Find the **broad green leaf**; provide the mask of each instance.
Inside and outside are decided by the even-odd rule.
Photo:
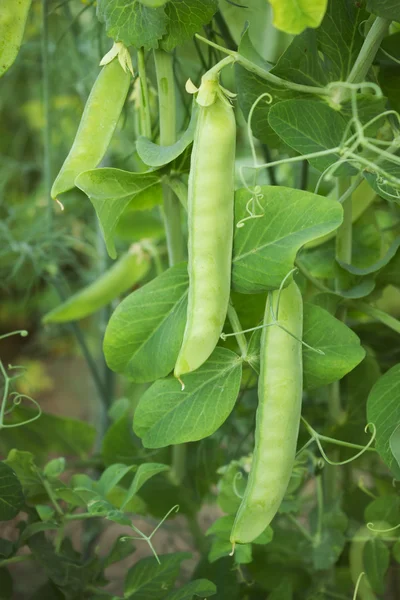
[[[335,564],[343,550],[346,542],[346,537],[337,529],[332,529],[328,528],[323,530],[319,542],[312,546],[312,557],[315,570],[327,570]]]
[[[305,389],[313,389],[341,379],[361,362],[365,356],[365,351],[361,345],[358,337],[352,330],[321,307],[306,303],[304,307],[303,339],[310,347],[324,351],[324,356],[306,347],[303,348],[303,363],[304,385]]]
[[[386,19],[396,21],[400,21],[400,6],[397,0],[367,0],[367,10],[372,13]]]
[[[399,424],[392,434],[389,441],[391,450],[393,455],[397,462],[400,469],[400,424]]]
[[[150,257],[139,244],[132,246],[130,250],[126,253],[113,265],[97,279],[48,313],[43,318],[44,323],[68,322],[81,319],[90,315],[109,304],[116,298],[130,289],[139,281],[145,277],[150,268]]]
[[[211,563],[217,562],[220,558],[225,557],[231,554],[232,550],[232,543],[227,539],[223,539],[219,537],[215,537],[212,541],[211,546],[208,553],[208,561]],[[234,557],[236,560],[236,549]],[[246,546],[250,546],[248,543]]]
[[[0,521],[7,521],[16,517],[24,503],[24,497],[21,484],[14,470],[7,464],[0,462]]]
[[[137,48],[144,47],[145,50],[153,49],[158,47],[158,42],[167,30],[167,18],[165,14],[165,8],[163,5],[154,7],[147,6],[142,2],[138,0],[134,0],[122,3],[118,0],[98,0],[97,5],[97,13],[99,20],[105,23],[107,35],[116,41],[123,42],[125,46],[133,46]]]
[[[363,552],[363,564],[370,584],[374,591],[379,594],[383,594],[385,590],[385,577],[390,561],[390,552],[385,543],[381,539],[377,538],[372,538],[366,542]]]
[[[161,201],[160,192],[160,176],[156,173],[134,173],[112,168],[99,168],[81,173],[76,179],[75,183],[90,199],[95,209],[106,244],[109,255],[115,259],[117,254],[114,243],[114,235],[116,226],[121,216],[127,208],[139,210],[149,209]]]
[[[342,268],[355,275],[364,276],[378,271],[388,264],[392,259],[395,255],[397,251],[400,246],[400,237],[397,237],[390,246],[387,250],[384,256],[370,266],[361,268],[356,266],[345,263],[342,261],[338,261]]]
[[[400,204],[400,166],[394,162],[385,160],[378,165],[382,169],[389,175],[397,179],[397,182],[391,181],[386,175],[368,170],[363,172],[365,178],[378,195],[390,202]],[[399,157],[397,154],[397,160]]]
[[[321,307],[310,303],[305,303],[303,315],[303,341],[313,349],[303,346],[303,384],[305,389],[315,389],[341,379],[361,362],[365,356],[365,351],[360,344],[359,338],[352,330]],[[259,359],[261,330],[256,330],[251,338],[252,358],[251,365],[259,374]],[[314,351],[321,350],[323,355]]]
[[[133,293],[121,302],[111,317],[105,333],[104,344],[104,353],[108,366],[114,371],[123,374],[133,381],[140,382],[153,381],[168,374],[174,367],[182,341],[185,324],[188,288],[188,276],[186,262],[169,269],[152,281]]]
[[[269,112],[268,120],[271,127],[287,145],[293,148],[301,154],[306,154],[330,150],[339,147],[346,129],[346,121],[339,113],[322,101],[298,99],[294,100],[286,100],[273,105]],[[340,154],[337,152],[308,160],[318,171],[323,171],[328,167],[341,159]],[[335,172],[343,172],[343,166]]]
[[[242,359],[229,350],[217,347],[207,361],[200,368],[184,377],[185,390],[181,390],[179,382],[172,377],[155,382],[142,397],[135,412],[134,421],[134,430],[142,439],[143,445],[148,448],[158,448],[170,445],[200,440],[214,433],[224,422],[232,411],[239,392],[242,372]]]
[[[58,454],[77,456],[83,458],[91,451],[96,437],[96,430],[94,426],[84,421],[58,416],[42,412],[40,418],[23,426],[3,429],[0,436],[0,448],[5,453],[14,448],[30,452],[39,460],[46,460],[50,452],[54,452]],[[20,423],[28,420],[38,413],[35,409],[17,407],[8,418],[8,423]]]
[[[196,568],[193,577],[200,578],[198,577],[208,578],[214,582],[217,588],[217,593],[216,598],[219,600],[239,600],[240,594],[240,588],[238,580],[238,570],[234,566],[233,557],[226,556],[211,565],[206,557],[201,559]]]
[[[111,465],[104,470],[96,486],[97,489],[101,495],[105,496],[130,472],[136,467],[132,465],[128,465],[120,464],[116,463],[116,464]]]
[[[1,464],[9,465],[16,474],[16,476],[22,486],[23,492],[27,498],[31,498],[43,492],[43,484],[38,469],[35,464],[33,455],[29,452],[25,452],[14,449],[9,452],[6,460]]]
[[[130,243],[147,238],[156,240],[163,239],[165,236],[164,227],[160,215],[155,214],[154,211],[136,211],[132,212],[127,209],[120,218],[116,226],[115,233],[117,238],[126,242]]]
[[[324,16],[327,6],[327,0],[268,0],[272,6],[274,18],[273,23],[276,28],[290,34],[298,34],[307,28],[314,28],[319,27]]]
[[[21,0],[15,4],[15,0],[2,0],[0,20],[0,77],[9,69],[16,59],[22,43],[26,24],[32,0]]]
[[[192,600],[194,596],[202,598],[207,598],[214,595],[217,591],[215,584],[210,581],[206,579],[200,579],[189,582],[185,585],[179,589],[171,592],[162,600]]]
[[[148,513],[147,507],[145,502],[138,496],[129,496],[126,488],[119,485],[116,485],[107,495],[107,500],[115,507],[124,513],[132,513],[136,515],[147,515]]]
[[[165,7],[165,12],[167,19],[167,33],[163,38],[161,44],[162,48],[168,52],[172,51],[175,47],[182,44],[188,40],[205,25],[209,23],[218,8],[218,0],[170,0]]]
[[[160,564],[151,556],[143,559],[136,563],[128,572],[126,576],[124,589],[126,598],[134,594],[135,600],[161,600],[173,585],[179,573],[181,563],[191,557],[190,553],[182,552],[159,556]]]
[[[193,103],[191,119],[188,127],[175,144],[168,146],[161,146],[142,136],[137,139],[136,146],[137,152],[142,161],[147,165],[153,167],[160,167],[165,165],[174,160],[183,153],[186,148],[192,143],[196,126],[198,111],[196,101]]]
[[[133,496],[135,496],[142,486],[150,479],[158,474],[162,472],[168,471],[170,467],[167,465],[156,463],[142,463],[139,467],[130,486],[125,499],[124,503],[121,508],[123,509],[129,502]]]
[[[330,199],[307,192],[284,187],[270,186],[261,186],[260,207],[256,206],[256,212],[260,217],[247,220],[242,228],[236,228],[234,239],[232,283],[235,290],[244,293],[255,293],[279,288],[282,281],[293,267],[298,250],[306,243],[337,228],[342,222],[342,208],[340,204]],[[251,193],[244,189],[236,191],[235,204],[235,223],[248,216],[246,206],[251,197]]]
[[[393,472],[397,478],[400,478],[400,468],[390,448],[390,439],[393,433],[397,428],[400,422],[400,364],[397,364],[384,374],[373,387],[369,395],[367,402],[367,411],[368,421],[374,423],[376,430],[376,448],[383,460]]]

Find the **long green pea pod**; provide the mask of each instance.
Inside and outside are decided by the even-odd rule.
[[[125,254],[106,272],[91,284],[72,296],[68,300],[45,315],[43,319],[43,323],[60,323],[78,320],[86,317],[94,313],[128,290],[134,285],[145,277],[150,267],[150,256],[138,245],[133,245],[129,251]]]
[[[103,67],[94,84],[86,104],[76,136],[70,151],[52,187],[51,194],[52,198],[56,199],[58,195],[74,188],[76,177],[82,172],[96,168],[103,158],[106,152],[120,117],[129,89],[131,75],[122,68],[117,58]]]
[[[265,312],[263,333],[261,341],[261,368],[258,387],[259,401],[256,418],[255,445],[248,483],[231,532],[231,541],[233,545],[237,543],[250,543],[262,533],[276,515],[288,486],[294,464],[301,412],[302,392],[302,345],[303,313],[302,296],[296,284],[293,282],[280,293],[278,318],[280,326],[273,324],[278,308],[278,291],[272,292],[268,298]]]
[[[177,378],[198,368],[209,358],[217,343],[223,327],[227,312],[230,290],[232,244],[233,235],[234,185],[234,174],[236,127],[233,109],[216,79],[205,80],[204,76],[197,100],[200,106],[191,159],[188,195],[188,222],[189,236],[188,249],[189,293],[186,326],[182,344],[175,368],[174,373]]]
[[[14,62],[17,56],[22,43],[26,23],[32,0],[1,0],[0,5],[0,77],[9,69]]]

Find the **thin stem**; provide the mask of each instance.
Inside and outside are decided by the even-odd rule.
[[[41,477],[42,482],[43,486],[45,489],[48,496],[56,511],[60,516],[64,515],[63,511],[60,506],[54,494],[50,484],[46,479]]]
[[[282,79],[260,67],[244,57],[237,52],[230,50],[215,43],[197,34],[195,34],[198,39],[211,46],[232,57],[234,61],[250,72],[254,73],[261,78],[274,84],[279,87],[290,89],[305,93],[310,93],[320,95],[329,95],[330,91],[326,88],[303,85]]]
[[[176,108],[174,78],[172,55],[160,50],[155,50],[154,55],[156,67],[159,101],[160,143],[163,147],[171,145],[176,142]],[[168,185],[163,184],[163,197],[164,215],[169,261],[170,267],[184,259],[184,244],[181,225],[180,210],[180,203]]]
[[[338,198],[346,197],[342,203],[343,211],[343,221],[336,234],[336,247],[335,256],[336,260],[350,264],[351,264],[352,254],[352,198],[351,194],[346,195],[351,185],[351,181],[350,177],[338,177]],[[336,290],[345,289],[347,284],[347,273],[344,275],[339,271],[335,282]]]
[[[3,376],[4,380],[4,386],[2,403],[0,409],[0,428],[2,428],[4,424],[4,418],[7,401],[9,390],[10,380],[1,360],[0,361],[0,370]]]
[[[14,556],[6,559],[0,560],[0,568],[2,568],[10,565],[28,561],[33,560],[34,558],[33,554],[24,554],[22,555]]]
[[[50,193],[52,181],[51,156],[51,137],[50,114],[50,95],[49,72],[49,60],[48,51],[49,43],[48,20],[48,0],[42,0],[42,41],[41,45],[42,65],[42,91],[44,118],[43,137],[43,167],[44,187],[45,197],[48,203],[48,216],[49,228],[51,228],[53,217],[54,204]]]
[[[354,308],[367,315],[375,319],[388,327],[397,333],[400,333],[400,321],[393,317],[387,313],[364,302],[357,301],[351,304]]]
[[[172,447],[172,466],[170,474],[170,478],[172,482],[176,485],[180,485],[185,475],[186,465],[186,444],[177,444]]]
[[[316,484],[317,506],[317,529],[315,539],[315,543],[318,545],[321,541],[323,525],[324,505],[324,497],[323,493],[322,478],[320,474],[316,478]]]
[[[243,332],[243,329],[236,311],[233,305],[229,302],[228,308],[227,315],[233,331],[235,335],[238,345],[240,349],[242,358],[245,358],[247,355],[248,347],[246,338]]]
[[[314,543],[313,537],[312,536],[305,528],[294,516],[289,513],[286,516],[298,529],[302,534],[309,542]]]
[[[150,139],[151,139],[151,117],[148,85],[146,71],[144,49],[140,47],[137,51],[138,65],[138,70],[140,83],[141,97],[141,105],[140,109],[141,119],[141,134]]]

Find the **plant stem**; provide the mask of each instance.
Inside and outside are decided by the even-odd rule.
[[[6,559],[0,560],[0,568],[2,568],[8,566],[12,564],[16,564],[22,562],[24,562],[35,559],[33,558],[35,557],[31,554],[24,554],[22,555],[14,556]]]
[[[298,529],[302,534],[309,542],[313,543],[314,541],[312,536],[305,528],[294,516],[289,513],[286,516]]]
[[[160,50],[155,50],[154,55],[158,88],[159,102],[160,144],[164,146],[172,145],[176,140],[176,107],[175,90],[172,55]],[[163,182],[163,200],[164,216],[169,262],[171,267],[184,259],[184,242],[181,225],[180,202],[168,185]],[[172,456],[171,479],[175,484],[180,485],[185,473],[186,447],[183,443],[172,447]]]
[[[140,111],[141,117],[141,134],[150,139],[151,139],[151,118],[149,96],[149,92],[146,71],[144,51],[142,47],[137,50],[138,66],[138,70],[140,83],[141,97],[141,107]]]
[[[351,264],[352,254],[352,197],[350,193],[342,203],[343,211],[343,221],[336,233],[336,245],[335,256],[336,260]],[[337,185],[338,189],[337,197],[340,198],[344,197],[351,185],[351,178],[346,176],[347,177],[339,177]],[[348,275],[339,272],[336,278],[335,286],[337,291],[344,288],[347,286]]]
[[[317,87],[294,83],[280,78],[247,59],[238,53],[221,46],[197,34],[195,34],[198,39],[211,46],[232,57],[233,61],[263,79],[279,87],[293,90],[304,93],[310,93],[320,95],[329,95],[330,91],[326,88]]]
[[[397,333],[400,333],[400,321],[393,317],[387,313],[364,302],[357,301],[351,304],[356,309],[365,314],[375,319],[388,327]]]
[[[358,83],[364,81],[369,70],[373,62],[377,52],[384,37],[387,33],[391,21],[377,16],[372,26],[365,39],[362,47],[347,79],[347,82],[352,83]]]
[[[233,305],[229,301],[227,315],[241,352],[241,356],[245,359],[247,355],[248,347],[246,338],[243,332],[243,328],[242,327],[236,311]]]
[[[172,55],[160,50],[155,50],[154,54],[158,87],[159,103],[160,143],[163,146],[169,146],[176,142],[176,105]],[[163,195],[164,215],[169,261],[170,267],[184,259],[184,247],[180,215],[180,203],[168,185],[163,184]]]
[[[315,540],[317,546],[321,541],[323,525],[324,505],[324,496],[323,492],[322,479],[321,475],[317,475],[316,480],[317,506],[317,529],[316,533]]]
[[[44,191],[45,197],[48,203],[48,218],[49,230],[52,225],[54,204],[50,193],[52,181],[51,156],[51,137],[50,114],[50,96],[49,73],[49,63],[48,48],[49,44],[48,21],[48,0],[42,0],[42,37],[41,46],[42,68],[42,92],[44,117],[43,136],[43,163]]]

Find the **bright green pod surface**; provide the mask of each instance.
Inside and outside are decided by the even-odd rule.
[[[82,172],[96,168],[104,156],[106,152],[120,117],[128,93],[131,77],[130,73],[124,72],[117,58],[103,67],[94,84],[86,104],[74,142],[68,155],[52,187],[51,195],[54,200],[60,194],[67,191],[74,187],[76,177]]]
[[[234,113],[229,103],[217,96],[213,104],[206,107],[200,106],[191,159],[188,196],[188,212],[189,234],[188,250],[189,258],[189,290],[187,319],[183,342],[176,364],[174,374],[179,377],[200,367],[212,353],[218,341],[226,317],[230,291],[231,261],[233,237],[234,183],[234,172],[236,129]]]
[[[31,4],[31,0],[1,0],[0,5],[0,77],[7,71],[14,62],[17,56],[22,43],[26,22]]]
[[[270,523],[278,510],[288,486],[294,464],[301,412],[302,390],[302,343],[277,326],[264,327],[261,343],[261,367],[258,390],[259,402],[256,418],[255,447],[248,483],[231,532],[231,543],[250,543],[260,535]],[[278,322],[300,340],[302,339],[303,319],[302,295],[293,281],[287,288],[283,289],[280,296]],[[273,321],[271,304],[276,315],[279,291],[274,291],[268,297],[263,325],[267,325]]]
[[[125,254],[106,272],[91,284],[72,296],[65,302],[44,316],[43,323],[59,323],[72,321],[81,319],[90,315],[108,304],[120,295],[128,290],[145,276],[149,270],[150,266],[150,257],[138,246],[132,246],[131,250]]]

